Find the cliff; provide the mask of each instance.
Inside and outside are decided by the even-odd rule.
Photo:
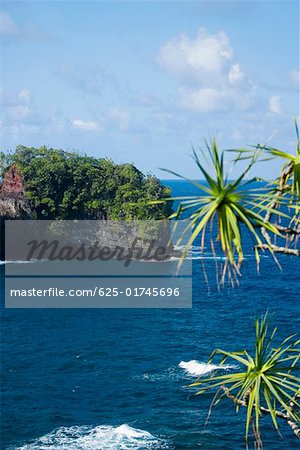
[[[3,181],[0,187],[0,230],[1,234],[0,241],[0,260],[5,260],[5,253],[4,249],[5,245],[5,220],[22,219],[30,218],[30,208],[28,202],[25,198],[24,193],[24,186],[21,174],[15,166],[11,166],[5,173]]]
[[[13,165],[5,172],[4,176],[3,181],[0,187],[0,218],[5,219],[10,219],[29,218],[30,214],[30,210],[28,202],[25,198],[24,192],[25,192],[23,179],[17,167]]]

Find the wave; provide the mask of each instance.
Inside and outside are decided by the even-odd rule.
[[[195,245],[191,245],[189,248],[189,251],[200,252],[201,252],[207,247],[203,247]],[[183,250],[185,249],[185,245],[174,245],[174,249],[178,251]]]
[[[14,450],[61,450],[65,449],[80,450],[124,450],[133,449],[137,450],[150,449],[167,449],[166,443],[150,434],[149,432],[131,427],[127,423],[117,427],[107,426],[82,426],[62,427],[43,436],[30,443],[17,448]]]
[[[226,257],[224,256],[202,255],[200,256],[196,254],[198,253],[203,253],[201,252],[188,252],[186,257],[184,258],[187,260],[226,260]],[[252,260],[256,259],[254,254],[245,254],[243,260]],[[176,256],[172,256],[169,261],[176,261],[180,260],[180,257]],[[264,258],[270,258],[270,256],[268,255],[262,255],[259,257]]]
[[[201,376],[206,375],[216,370],[228,370],[236,368],[236,366],[234,365],[219,365],[203,363],[199,362],[196,360],[192,360],[187,362],[182,361],[179,363],[179,367],[185,370],[186,373],[193,376]]]
[[[0,265],[11,264],[20,264],[33,263],[37,261],[34,260],[29,260],[31,261],[23,260],[6,260],[2,261],[1,259],[0,264]]]
[[[224,260],[227,259],[223,256],[193,256],[192,257],[193,253],[189,254],[189,252],[185,258],[185,260]],[[180,257],[171,256],[170,261],[176,261],[180,260]]]

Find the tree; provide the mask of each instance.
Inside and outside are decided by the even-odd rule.
[[[189,233],[179,264],[182,263],[188,251],[195,241],[199,240],[202,251],[209,245],[216,260],[216,270],[218,286],[224,285],[226,279],[233,285],[238,282],[244,257],[245,233],[251,234],[253,242],[253,248],[259,268],[260,252],[265,251],[270,252],[279,265],[276,253],[300,257],[300,251],[297,247],[300,233],[300,149],[298,128],[296,124],[297,144],[295,156],[269,146],[258,145],[250,149],[229,150],[235,154],[234,164],[246,160],[247,166],[234,181],[230,180],[224,169],[227,152],[219,150],[215,139],[211,144],[207,143],[200,156],[193,149],[193,158],[205,182],[190,181],[176,172],[166,171],[192,183],[199,191],[199,195],[167,198],[154,203],[178,201],[179,205],[176,212],[171,215],[172,220],[187,219],[187,225],[179,240]],[[256,319],[255,351],[253,356],[248,351],[238,352],[229,352],[217,349],[211,355],[208,364],[218,355],[222,357],[220,365],[229,359],[239,362],[245,369],[221,376],[214,374],[190,386],[202,386],[198,394],[218,389],[212,401],[213,406],[226,396],[234,402],[237,408],[243,407],[247,408],[246,425],[246,441],[248,441],[249,428],[252,421],[257,447],[261,448],[260,422],[263,415],[269,415],[275,428],[278,429],[278,419],[283,420],[291,427],[296,436],[300,439],[300,378],[294,373],[299,373],[298,362],[300,358],[299,340],[293,341],[294,336],[287,337],[278,347],[271,347],[276,330],[269,336],[267,314],[260,321]],[[245,178],[259,162],[267,158],[279,158],[285,161],[277,179],[272,182],[254,177],[249,180]],[[217,252],[223,252],[225,262],[218,262]]]
[[[246,160],[248,165],[233,182],[224,171],[225,157],[229,151],[220,151],[214,139],[210,144],[206,142],[205,148],[201,150],[200,156],[193,149],[193,158],[205,182],[200,183],[186,178],[179,174],[169,170],[166,171],[190,182],[199,190],[199,195],[167,198],[152,203],[157,204],[170,201],[179,201],[178,209],[170,217],[175,220],[186,218],[188,223],[180,239],[187,233],[190,233],[179,263],[180,266],[190,248],[197,239],[201,246],[202,252],[208,244],[215,256],[218,248],[224,255],[224,263],[216,260],[218,284],[222,286],[227,278],[232,285],[239,282],[238,278],[241,273],[241,268],[244,258],[244,250],[245,232],[252,236],[254,243],[253,249],[259,266],[261,251],[269,251],[277,262],[276,253],[281,253],[300,257],[300,251],[297,247],[300,233],[300,222],[299,218],[300,204],[300,149],[298,129],[296,125],[297,137],[297,146],[295,156],[271,147],[258,145],[251,149],[229,150],[236,153],[233,164]],[[278,178],[272,182],[254,177],[249,180],[245,179],[250,171],[265,157],[284,158],[285,162]],[[282,245],[275,244],[276,238]],[[260,186],[255,185],[259,180]]]
[[[145,176],[132,164],[116,164],[108,159],[92,157],[62,150],[43,147],[39,148],[30,148],[23,146],[18,146],[15,152],[9,155],[1,154],[2,175],[6,168],[14,164],[19,168],[24,179],[26,197],[30,202],[36,218],[53,219],[92,219],[107,218],[115,220],[148,219],[163,219],[169,216],[172,211],[171,205],[149,205],[148,201],[170,195],[170,190],[161,184],[159,180],[151,175]]]
[[[258,448],[262,447],[260,428],[260,423],[263,416],[269,415],[276,430],[278,430],[278,419],[283,421],[290,426],[296,436],[300,439],[300,401],[300,378],[296,375],[299,370],[297,363],[300,358],[300,340],[294,340],[294,335],[284,339],[278,347],[271,347],[276,333],[276,328],[269,336],[268,331],[268,319],[267,314],[260,319],[255,320],[255,331],[254,354],[250,354],[248,351],[238,352],[229,352],[218,349],[211,354],[208,363],[212,362],[217,356],[221,356],[220,366],[230,359],[242,366],[240,370],[220,376],[213,374],[206,378],[199,380],[191,385],[202,388],[196,395],[200,395],[210,390],[218,389],[212,401],[212,406],[218,404],[225,396],[234,402],[238,411],[240,407],[247,409],[245,438],[248,443],[250,423],[252,423],[255,438]]]

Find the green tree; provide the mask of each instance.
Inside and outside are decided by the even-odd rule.
[[[199,193],[192,196],[172,197],[161,200],[153,201],[152,205],[170,201],[179,201],[178,210],[171,215],[173,220],[187,219],[187,225],[179,240],[181,240],[186,233],[190,233],[179,263],[180,267],[190,247],[196,242],[201,244],[202,252],[208,244],[215,256],[218,249],[224,256],[224,262],[219,263],[216,259],[219,286],[224,284],[226,279],[233,285],[239,282],[238,278],[241,273],[241,268],[244,258],[245,234],[249,232],[254,242],[253,249],[259,267],[260,251],[269,251],[277,262],[276,254],[281,253],[300,257],[300,251],[297,247],[300,233],[299,206],[299,167],[300,149],[297,126],[297,148],[295,156],[269,147],[259,145],[252,149],[243,149],[233,150],[237,155],[234,160],[233,165],[246,160],[247,164],[234,181],[230,180],[228,175],[225,171],[225,157],[228,152],[219,150],[216,141],[206,145],[199,155],[193,149],[193,158],[199,170],[202,182],[190,180],[179,174],[169,170],[165,171],[188,181],[196,187]],[[278,178],[272,182],[254,177],[250,179],[246,179],[249,173],[260,161],[270,157],[285,158],[286,161]],[[255,185],[257,181],[261,182],[259,186]]]
[[[166,171],[188,181],[198,189],[198,194],[192,196],[172,197],[151,202],[155,204],[171,201],[179,202],[178,210],[170,216],[176,221],[183,218],[187,220],[187,225],[178,242],[189,232],[179,264],[179,267],[193,243],[200,242],[202,251],[209,245],[216,259],[216,269],[218,285],[223,285],[227,279],[232,285],[238,283],[245,252],[245,234],[249,233],[252,238],[254,251],[258,266],[260,261],[260,252],[269,251],[277,262],[276,254],[281,254],[300,257],[300,251],[298,247],[300,231],[299,213],[300,209],[300,156],[299,133],[296,125],[297,137],[296,155],[292,155],[269,146],[258,145],[253,148],[233,150],[235,156],[233,165],[246,160],[246,166],[234,181],[230,180],[224,169],[226,152],[219,150],[215,141],[206,145],[199,155],[193,150],[193,157],[203,182],[191,181],[176,172]],[[243,369],[232,373],[220,376],[213,374],[207,378],[199,380],[191,386],[201,386],[200,394],[213,390],[217,390],[212,402],[213,406],[226,396],[234,402],[237,408],[243,407],[247,408],[246,425],[246,441],[248,441],[250,423],[252,422],[257,446],[261,448],[260,422],[263,415],[269,415],[275,428],[278,429],[278,419],[284,420],[292,429],[296,436],[300,439],[299,416],[300,412],[299,359],[299,340],[294,341],[293,336],[286,338],[278,347],[271,347],[276,330],[268,336],[267,314],[260,321],[256,320],[254,354],[247,352],[229,352],[217,349],[212,354],[209,363],[218,355],[222,357],[220,365],[231,359],[242,365]],[[278,178],[272,182],[256,178],[246,179],[250,171],[261,161],[270,158],[284,159],[284,164]],[[217,256],[220,252],[224,255],[223,262],[218,261]]]
[[[254,435],[258,448],[262,448],[260,425],[263,416],[269,415],[276,430],[278,430],[278,420],[282,420],[290,426],[296,436],[300,439],[300,418],[299,414],[300,410],[300,379],[297,375],[299,368],[297,364],[300,358],[300,340],[295,340],[295,336],[291,336],[283,340],[279,346],[273,347],[273,342],[276,332],[275,328],[271,334],[268,333],[268,320],[267,314],[260,319],[256,319],[255,326],[254,350],[252,354],[247,351],[230,352],[218,349],[213,352],[207,363],[211,363],[216,357],[221,356],[220,366],[231,360],[239,364],[241,368],[231,373],[220,375],[213,374],[194,383],[190,386],[202,388],[197,392],[197,396],[212,390],[217,390],[211,405],[217,405],[225,396],[234,402],[238,413],[240,407],[247,409],[245,437],[248,443],[250,424],[253,424]]]
[[[149,205],[147,201],[169,196],[171,191],[161,184],[159,180],[152,176],[144,176],[133,164],[116,164],[108,159],[92,157],[62,150],[43,147],[39,148],[31,148],[19,145],[14,153],[1,156],[2,172],[8,167],[14,164],[19,168],[24,179],[26,197],[27,197],[37,218],[54,219],[93,219],[104,218],[129,220],[134,219],[163,219],[171,215],[172,209],[170,205]]]

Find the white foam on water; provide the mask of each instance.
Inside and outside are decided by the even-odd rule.
[[[0,261],[0,265],[11,264],[20,264],[33,263],[37,261],[32,260],[29,261],[25,260],[6,260],[4,261]]]
[[[140,375],[136,375],[131,378],[134,380],[142,380],[148,382],[169,382],[171,378],[171,380],[176,380],[180,379],[178,372],[174,367],[170,367],[162,372],[154,373],[145,373]]]
[[[232,365],[219,365],[203,363],[199,362],[196,360],[192,360],[187,362],[182,361],[179,363],[179,367],[185,370],[186,373],[193,376],[201,376],[206,375],[216,370],[228,370],[236,368],[236,366]]]
[[[72,450],[126,450],[133,449],[137,450],[150,449],[167,449],[166,443],[150,434],[149,432],[131,427],[126,424],[115,427],[105,425],[93,427],[91,426],[82,426],[62,427],[43,436],[30,443],[17,448],[14,450],[61,450],[65,449]]]
[[[223,260],[227,259],[225,257],[217,256],[198,256],[191,254],[188,253],[186,257],[184,258],[187,260]],[[180,257],[175,256],[177,257],[172,256],[170,259],[170,261],[176,261],[180,260]]]
[[[194,245],[192,245],[190,246],[188,251],[200,251],[203,252],[201,251],[207,247],[203,247],[203,248],[200,246]],[[178,251],[183,250],[185,249],[185,245],[174,245],[174,249]]]

